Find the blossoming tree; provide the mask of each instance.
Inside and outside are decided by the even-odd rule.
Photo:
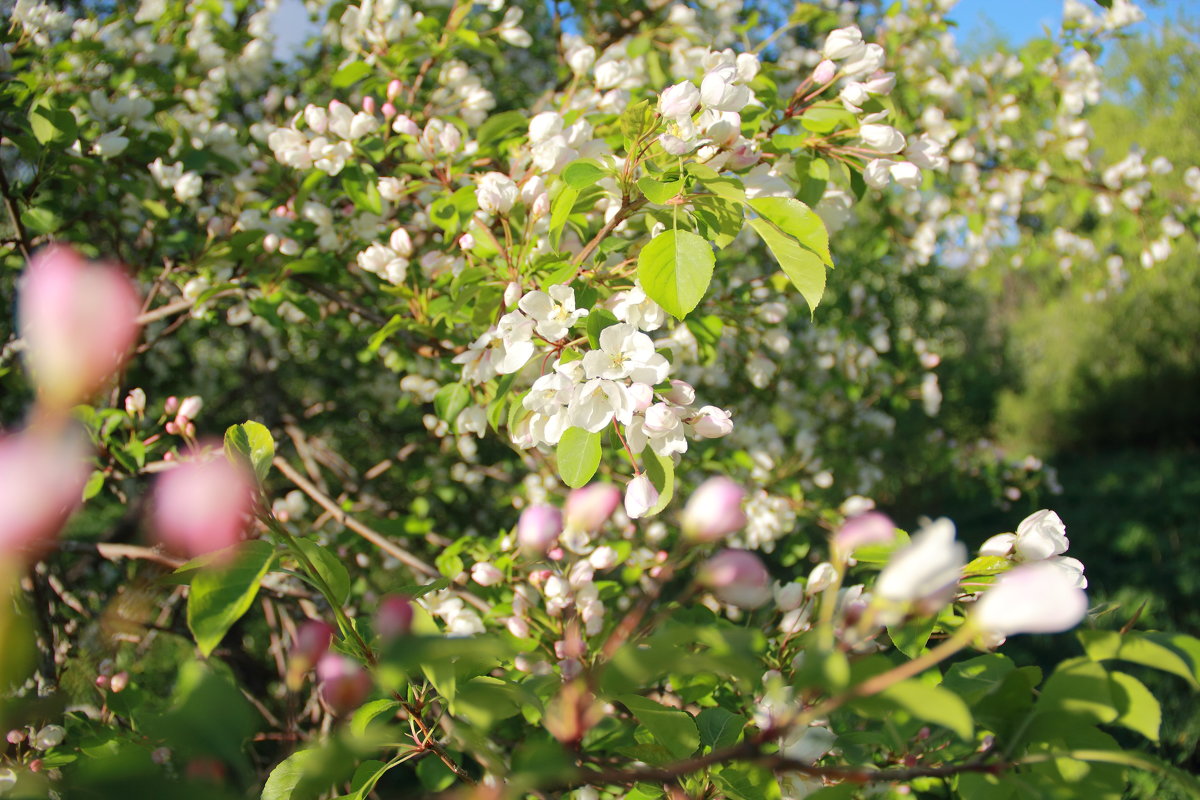
[[[1007,504],[1054,483],[1039,465],[955,445],[935,428],[942,397],[937,368],[958,346],[945,287],[1014,236],[1030,243],[1030,264],[1114,292],[1195,232],[1200,169],[1188,167],[1181,197],[1169,162],[1133,153],[1109,164],[1089,153],[1085,109],[1097,100],[1098,48],[1140,14],[1130,2],[1068,7],[1060,37],[970,63],[956,52],[939,3],[913,3],[876,14],[834,4],[564,4],[341,2],[313,10],[324,25],[314,51],[282,64],[272,56],[274,2],[147,1],[74,14],[34,0],[6,4],[0,181],[8,217],[5,284],[18,298],[0,366],[11,428],[0,441],[0,540],[6,731],[0,793],[245,795],[279,798],[395,796],[838,798],[866,791],[986,797],[1120,796],[1128,770],[1150,770],[1191,791],[1197,782],[1123,738],[1158,739],[1159,702],[1119,661],[1157,668],[1197,685],[1200,641],[1178,634],[1137,632],[1135,610],[1089,614],[1084,565],[1069,555],[1065,521],[1044,508],[987,540],[973,557],[947,518],[905,533],[870,500],[912,480],[912,458],[1001,474]],[[1003,654],[1007,637],[1076,629],[1083,653],[1044,672]],[[1069,231],[1082,206],[1096,211],[1090,236]],[[217,442],[200,433],[223,418],[234,423]]]

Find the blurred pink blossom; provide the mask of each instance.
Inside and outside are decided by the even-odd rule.
[[[24,278],[19,297],[19,328],[26,343],[25,358],[39,391],[39,399],[51,408],[62,409],[86,400],[117,372],[138,335],[139,298],[135,286],[118,266],[106,264],[89,264],[72,248],[56,245],[40,251],[31,261]]]
[[[82,491],[89,474],[86,444],[74,428],[54,431],[32,430],[0,437],[0,560],[9,557],[20,550],[32,547],[56,534],[82,499]]]
[[[156,535],[168,548],[192,557],[226,549],[238,543],[248,526],[248,519],[253,509],[255,482],[244,468],[234,465],[221,456],[207,461],[187,461],[159,475],[154,488],[153,524]]]

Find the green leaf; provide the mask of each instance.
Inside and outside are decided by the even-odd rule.
[[[74,116],[69,110],[52,108],[42,105],[32,107],[29,118],[33,133],[39,144],[45,145],[51,143],[65,145],[69,145],[78,138],[78,129]]]
[[[699,731],[701,744],[714,750],[721,749],[735,744],[740,737],[746,722],[745,718],[720,707],[703,709],[696,718],[696,723]]]
[[[569,185],[564,185],[552,203],[549,230],[552,246],[557,250],[562,230],[570,215],[579,194],[579,190]]]
[[[1132,676],[1122,672],[1113,672],[1108,675],[1112,683],[1110,687],[1119,714],[1113,723],[1142,734],[1152,741],[1158,742],[1162,716],[1160,706],[1157,700],[1144,684]]]
[[[452,771],[438,758],[425,758],[417,763],[416,771],[421,784],[428,792],[435,793],[444,791],[454,784],[456,777]]]
[[[368,702],[355,711],[349,723],[349,730],[356,736],[363,736],[374,721],[384,714],[389,714],[389,718],[399,706],[399,701],[388,698],[383,698]]]
[[[713,770],[713,777],[721,789],[724,796],[733,800],[779,800],[782,796],[778,781],[770,770],[763,766],[739,763],[724,765],[718,770]]]
[[[249,465],[261,484],[269,472],[275,453],[274,441],[268,429],[259,422],[248,421],[242,424],[230,426],[225,433],[224,448],[227,458],[233,463]]]
[[[639,179],[636,184],[650,202],[658,204],[664,204],[681,193],[684,187],[684,181],[680,179],[669,182],[660,181],[647,176]]]
[[[223,567],[210,567],[199,570],[192,579],[188,598],[187,617],[188,625],[202,654],[207,657],[219,643],[231,626],[246,613],[257,594],[261,580],[268,572],[275,556],[274,548],[263,540],[254,540],[240,546],[233,563]]]
[[[956,694],[944,688],[932,685],[916,679],[909,679],[892,685],[876,696],[902,709],[916,719],[943,726],[957,734],[961,738],[968,741],[972,738],[974,730],[972,715],[963,700]]]
[[[910,658],[916,658],[923,650],[936,624],[936,617],[919,617],[901,625],[888,625],[887,630],[889,635],[895,645],[902,653]]]
[[[1119,660],[1151,667],[1177,675],[1188,681],[1194,689],[1200,687],[1196,674],[1196,666],[1187,650],[1177,646],[1177,642],[1154,635],[1146,635],[1136,632],[1122,634],[1115,631],[1084,630],[1077,634],[1088,657],[1095,661]]]
[[[1123,765],[1149,772],[1163,775],[1184,789],[1194,797],[1200,797],[1200,780],[1188,773],[1149,754],[1134,750],[1073,750],[1063,755],[1070,758],[1082,761]]]
[[[969,562],[964,568],[963,572],[964,576],[971,576],[994,575],[1008,570],[1011,566],[1009,559],[1001,556],[980,556]]]
[[[656,515],[666,508],[671,501],[673,496],[675,483],[674,476],[674,463],[670,456],[661,456],[654,452],[652,448],[648,447],[643,452],[643,462],[645,471],[651,482],[659,493],[658,501],[645,513],[647,517]]]
[[[638,695],[623,695],[618,698],[651,734],[657,742],[666,748],[677,758],[685,758],[691,756],[700,747],[700,734],[695,720],[686,712],[668,707]]]
[[[648,100],[643,100],[627,107],[619,119],[620,129],[628,147],[646,134],[654,130],[657,124],[655,109],[651,105]]]
[[[491,116],[478,127],[475,137],[481,147],[486,147],[499,141],[511,132],[523,128],[527,125],[527,121],[523,113],[515,109]]]
[[[688,231],[668,230],[656,237],[642,249],[638,261],[638,276],[646,294],[677,319],[682,319],[696,307],[706,292],[712,277],[715,259],[711,245],[699,236]]]
[[[61,217],[51,210],[46,208],[31,208],[24,209],[21,213],[21,219],[29,230],[37,234],[47,234],[58,230],[63,224]]]
[[[320,748],[311,748],[294,752],[272,770],[265,783],[261,795],[261,800],[300,800],[304,798],[315,797],[317,793],[316,787],[303,787],[306,777],[323,760]]]
[[[796,287],[809,305],[811,312],[815,313],[824,291],[826,278],[825,265],[817,254],[799,245],[795,240],[781,232],[767,220],[761,218],[749,220],[750,224],[762,238],[786,275]]]
[[[434,400],[435,412],[439,418],[445,421],[453,428],[458,416],[470,403],[471,397],[469,388],[461,383],[453,383],[442,386],[435,395]]]
[[[1061,662],[1042,688],[1036,708],[1041,712],[1061,711],[1101,723],[1112,723],[1118,715],[1114,703],[1108,674],[1100,664],[1083,658],[1076,658]]]
[[[576,189],[582,189],[594,184],[610,173],[593,159],[580,159],[569,164],[563,169],[561,176],[564,182],[570,187]]]
[[[587,484],[598,469],[602,453],[600,432],[593,433],[577,427],[569,427],[563,434],[557,446],[557,461],[559,474],[567,485],[572,488],[579,488]]]
[[[344,563],[326,548],[309,539],[296,537],[295,541],[296,545],[310,562],[331,593],[330,602],[339,605],[344,604],[349,595],[351,582],[348,571]]]
[[[358,61],[353,61],[343,67],[333,74],[331,81],[332,88],[339,89],[348,87],[368,76],[372,72],[372,68],[368,64]]]
[[[749,204],[753,209],[776,225],[780,230],[796,239],[801,245],[817,254],[825,265],[831,268],[834,266],[829,247],[829,237],[824,223],[819,216],[803,203],[793,198],[763,197],[750,200]]]
[[[82,499],[86,501],[97,495],[103,487],[105,479],[104,472],[97,470],[91,473],[84,487],[82,495]]]

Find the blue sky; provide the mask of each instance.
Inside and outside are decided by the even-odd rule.
[[[1056,31],[1062,19],[1062,3],[1058,0],[960,0],[948,16],[959,24],[959,40],[964,42],[983,37],[994,29],[1016,44],[1040,34],[1045,25]],[[1195,0],[1163,0],[1153,5],[1144,1],[1136,3],[1146,12],[1148,22],[1155,24],[1175,18],[1182,11],[1190,11],[1191,17],[1200,16],[1200,3]]]
[[[1014,43],[1019,43],[1039,34],[1046,25],[1056,30],[1061,20],[1062,0],[960,0],[949,15],[959,26],[959,41],[964,43],[986,38],[994,31],[998,31]],[[280,12],[275,17],[275,29],[281,40],[277,46],[277,52],[282,54],[294,51],[313,30],[306,22],[306,15],[301,0],[282,0]],[[1182,12],[1188,11],[1192,17],[1200,16],[1200,0],[1159,0],[1155,5],[1143,0],[1137,3],[1146,12],[1148,21],[1156,24],[1175,18]]]

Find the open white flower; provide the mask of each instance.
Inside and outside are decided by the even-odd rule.
[[[498,172],[488,172],[480,180],[476,193],[479,206],[483,211],[494,214],[505,214],[512,209],[518,198],[519,192],[518,188],[514,181],[506,175]]]
[[[1057,514],[1052,510],[1044,509],[1031,514],[1018,525],[1014,546],[1015,551],[1020,560],[1031,561],[1045,559],[1065,553],[1070,543],[1065,534],[1065,525]]]
[[[599,338],[600,349],[590,351],[583,356],[583,367],[588,378],[602,378],[610,380],[622,380],[630,376],[633,369],[647,364],[656,353],[653,342],[648,336],[639,332],[630,324],[618,324],[610,326],[602,331]],[[638,381],[654,385],[656,381]]]
[[[960,572],[966,561],[966,547],[960,542],[955,541],[955,525],[948,519],[942,518],[926,526],[913,536],[909,544],[893,553],[874,586],[874,593],[881,598],[898,603],[904,603],[929,599],[939,601],[947,597],[959,579]]]
[[[608,425],[614,418],[627,426],[632,419],[633,404],[624,386],[616,381],[596,378],[575,387],[568,409],[569,420],[571,425],[593,432],[598,432]]]
[[[578,320],[588,314],[587,309],[576,309],[574,291],[568,284],[550,286],[548,292],[535,291],[524,294],[517,306],[534,321],[537,333],[550,341],[557,341],[566,337],[569,330]]]

